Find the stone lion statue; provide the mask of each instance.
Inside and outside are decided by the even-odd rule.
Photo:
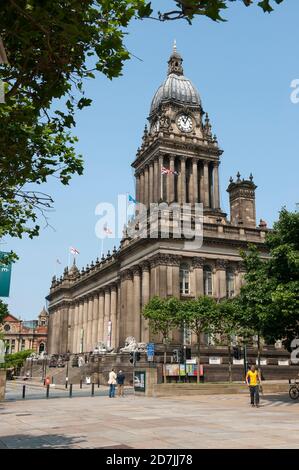
[[[109,347],[104,343],[106,342],[100,341],[95,348],[93,352],[97,354],[97,353],[100,354],[111,352],[113,349],[114,348]]]
[[[125,339],[125,346],[119,350],[121,351],[119,352],[130,352],[139,351],[141,352],[145,350],[146,348],[146,343],[138,343],[135,338],[136,337],[130,336]]]

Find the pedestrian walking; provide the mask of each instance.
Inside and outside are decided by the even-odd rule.
[[[259,394],[260,378],[259,373],[254,365],[253,364],[248,372],[247,371],[246,378],[246,382],[249,388],[250,394],[251,406],[254,407],[254,406],[258,407],[259,405]]]
[[[118,394],[119,397],[124,397],[124,389],[125,375],[122,370],[119,370],[118,374],[117,375]]]
[[[115,389],[117,382],[116,380],[117,376],[113,368],[112,369],[109,373],[109,377],[108,381],[109,387],[109,396],[110,398],[114,398],[115,396]]]

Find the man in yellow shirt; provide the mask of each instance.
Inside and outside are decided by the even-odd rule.
[[[256,406],[257,408],[259,405],[259,388],[260,380],[259,373],[256,369],[254,365],[252,365],[250,370],[247,372],[246,377],[246,382],[248,386],[250,391],[251,405],[252,407]]]

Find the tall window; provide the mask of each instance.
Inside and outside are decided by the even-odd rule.
[[[212,271],[210,267],[209,266],[205,266],[204,269],[204,295],[212,295],[213,291],[212,286]]]
[[[14,353],[15,351],[15,339],[12,339],[11,342],[11,348],[10,349],[11,353]]]
[[[234,273],[231,271],[227,271],[226,274],[226,289],[227,297],[229,298],[234,296],[235,292],[235,284]]]
[[[186,264],[182,264],[180,268],[180,293],[183,294],[189,294],[190,292],[190,284],[189,279],[190,275],[189,266]]]
[[[25,350],[25,339],[22,339],[21,342],[21,351]]]

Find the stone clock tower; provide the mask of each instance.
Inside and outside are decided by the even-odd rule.
[[[222,152],[219,148],[216,137],[212,135],[211,126],[208,115],[203,110],[198,91],[189,79],[184,76],[182,64],[183,60],[175,46],[168,62],[168,73],[166,79],[155,93],[151,104],[149,116],[149,129],[145,127],[141,148],[137,151],[137,157],[132,165],[135,169],[136,183],[136,199],[147,206],[151,203],[164,201],[168,203],[202,203],[206,220],[214,221],[226,215],[222,213],[220,206],[219,185],[219,176],[218,169]],[[172,171],[165,179],[161,173],[162,166]]]
[[[119,248],[79,270],[75,265],[70,269],[66,268],[61,278],[54,277],[48,297],[49,305],[49,354],[66,352],[77,353],[92,351],[100,341],[116,351],[123,347],[127,337],[132,336],[139,342],[155,341],[159,350],[159,338],[153,336],[142,314],[143,308],[153,296],[165,297],[174,296],[183,300],[205,295],[212,296],[218,300],[237,295],[243,282],[244,268],[239,250],[246,248],[249,242],[256,244],[261,252],[267,254],[264,245],[265,227],[256,227],[255,212],[255,186],[252,176],[244,180],[238,173],[236,182],[231,179],[228,189],[230,199],[231,213],[229,220],[221,210],[219,190],[219,165],[222,152],[212,131],[208,115],[204,112],[198,91],[189,79],[184,76],[182,58],[174,46],[168,65],[167,77],[153,96],[148,119],[150,125],[145,127],[142,143],[132,164],[136,179],[136,200],[149,208],[151,203],[176,203],[180,206],[188,202],[191,212],[197,203],[203,204],[203,243],[199,245],[186,244],[183,237],[173,238],[153,237],[131,237],[124,235]],[[170,347],[182,342],[182,332],[175,332]],[[191,347],[197,340],[190,336]]]

